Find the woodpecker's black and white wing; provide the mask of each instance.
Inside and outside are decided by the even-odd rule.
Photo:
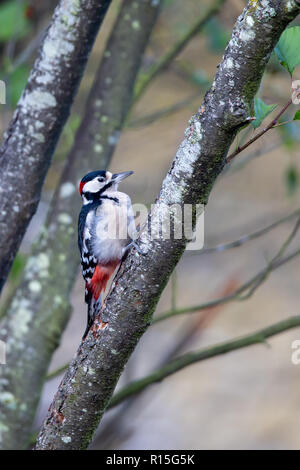
[[[94,212],[83,206],[79,216],[78,225],[78,244],[81,256],[81,262],[82,274],[84,279],[86,283],[85,295],[85,299],[86,303],[89,303],[91,299],[91,294],[88,288],[88,285],[92,279],[94,273],[97,266],[97,260],[94,255],[92,250],[91,241],[91,219]]]

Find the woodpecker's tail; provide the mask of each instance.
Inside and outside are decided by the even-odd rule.
[[[87,311],[87,324],[86,329],[82,338],[83,340],[86,337],[91,327],[98,312],[98,308],[100,307],[101,303],[101,296],[99,296],[97,300],[94,298],[91,292],[87,292],[86,295],[86,302],[88,306]]]
[[[90,282],[86,283],[85,300],[88,306],[87,317],[87,326],[83,338],[84,339],[93,323],[96,315],[101,305],[101,298],[100,293],[106,289],[107,283],[120,261],[115,261],[105,266],[97,265],[92,278]]]

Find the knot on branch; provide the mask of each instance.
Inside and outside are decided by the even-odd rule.
[[[239,129],[246,125],[248,125],[251,120],[251,116],[249,112],[249,107],[243,99],[238,97],[234,99],[230,99],[226,102],[221,102],[218,111],[218,116],[220,119],[221,127],[227,131],[231,132],[237,129]]]

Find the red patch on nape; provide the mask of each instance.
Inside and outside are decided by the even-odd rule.
[[[98,265],[95,270],[94,274],[90,282],[87,287],[90,292],[92,292],[94,299],[97,301],[102,291],[106,290],[107,283],[110,278],[115,270],[119,262],[115,262],[117,263],[112,263],[104,266]]]
[[[79,190],[81,196],[82,192],[82,191],[85,184],[86,183],[81,181],[79,185]]]

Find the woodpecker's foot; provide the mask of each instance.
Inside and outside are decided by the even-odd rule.
[[[102,307],[101,302],[101,300],[99,300],[95,303],[93,313],[93,321],[94,321],[96,317],[99,313]]]
[[[111,291],[111,285],[108,293],[105,298],[103,302],[100,310],[102,311],[103,310],[106,308],[106,300]]]
[[[86,336],[87,336],[91,326],[93,325],[91,324],[87,324],[86,329],[83,336],[82,335],[82,340],[83,342],[86,338]]]
[[[132,240],[124,249],[124,254],[132,247],[134,247],[137,251],[139,254],[144,255],[145,255],[145,254],[137,244],[135,241],[136,240]]]

